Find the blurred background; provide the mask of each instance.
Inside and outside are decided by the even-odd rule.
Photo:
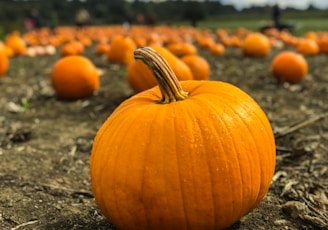
[[[280,11],[280,22],[293,27],[292,32],[296,35],[302,35],[307,31],[328,31],[328,0],[206,0],[200,1],[164,0],[64,0],[0,0],[0,40],[9,32],[13,30],[28,31],[28,23],[27,19],[31,17],[38,17],[41,26],[49,26],[72,25],[76,23],[75,14],[82,9],[86,10],[89,14],[89,24],[94,25],[100,25],[121,24],[125,22],[132,24],[141,24],[158,25],[162,24],[181,25],[189,25],[213,29],[220,28],[233,28],[244,27],[251,30],[259,30],[262,26],[272,25],[272,8],[274,4],[278,4]]]

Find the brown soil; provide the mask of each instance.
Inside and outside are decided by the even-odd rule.
[[[89,173],[89,158],[94,136],[103,122],[122,101],[132,95],[132,91],[126,81],[124,67],[108,63],[104,58],[95,56],[91,47],[84,55],[91,58],[98,68],[105,72],[101,77],[101,88],[93,97],[76,101],[63,101],[57,99],[51,86],[49,76],[52,66],[59,56],[29,57],[16,57],[11,59],[10,70],[0,81],[0,220],[0,229],[116,229],[102,215],[94,201],[91,189]],[[313,57],[307,57],[310,69],[308,76],[300,83],[295,85],[277,84],[270,74],[270,62],[278,50],[273,51],[266,59],[246,58],[235,48],[229,48],[223,57],[212,57],[205,51],[201,51],[201,55],[205,56],[211,64],[211,80],[220,80],[235,84],[248,93],[261,105],[270,120],[275,133],[277,148],[277,166],[270,190],[261,204],[254,210],[229,229],[289,229],[293,230],[308,229],[327,229],[328,221],[328,115],[328,56],[320,55]]]

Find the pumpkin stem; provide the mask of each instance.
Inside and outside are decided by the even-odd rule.
[[[162,96],[162,98],[158,101],[163,104],[167,104],[176,101],[183,100],[188,96],[188,92],[183,91],[182,87],[175,74],[164,58],[154,50],[149,47],[142,47],[138,48],[134,51],[134,58],[141,61],[145,63],[152,72],[156,79],[158,83]]]

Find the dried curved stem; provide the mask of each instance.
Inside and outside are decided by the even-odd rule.
[[[158,102],[165,104],[185,99],[189,94],[183,90],[175,74],[164,58],[154,50],[149,47],[143,47],[137,48],[134,52],[134,58],[141,61],[145,63],[152,72],[156,79],[158,83],[159,87],[161,91],[162,97]]]

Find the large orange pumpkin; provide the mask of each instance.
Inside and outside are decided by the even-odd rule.
[[[260,106],[247,94],[231,84],[217,81],[178,81],[172,70],[161,56],[148,47],[135,49],[135,58],[144,62],[149,66],[160,86],[142,92],[128,99],[118,106],[102,126],[95,137],[90,160],[90,168],[92,187],[95,200],[103,214],[115,225],[122,230],[168,229],[177,230],[223,229],[231,225],[258,205],[268,191],[275,168],[275,145],[273,133],[269,121]]]
[[[308,72],[308,64],[306,60],[302,55],[295,52],[293,51],[287,50],[281,52],[274,57],[271,63],[271,70],[273,77],[274,77],[280,82],[298,83],[299,82],[303,80]]]
[[[271,48],[270,42],[267,36],[257,32],[253,32],[248,34],[241,45],[242,52],[246,55],[248,56],[259,57],[263,57],[267,56],[270,52]]]
[[[90,96],[99,88],[100,82],[99,77],[99,73],[95,66],[87,57],[76,55],[69,55],[58,60],[54,65],[52,69],[51,76],[52,86],[53,86],[57,96],[62,99],[68,99],[70,100],[79,99]]]

